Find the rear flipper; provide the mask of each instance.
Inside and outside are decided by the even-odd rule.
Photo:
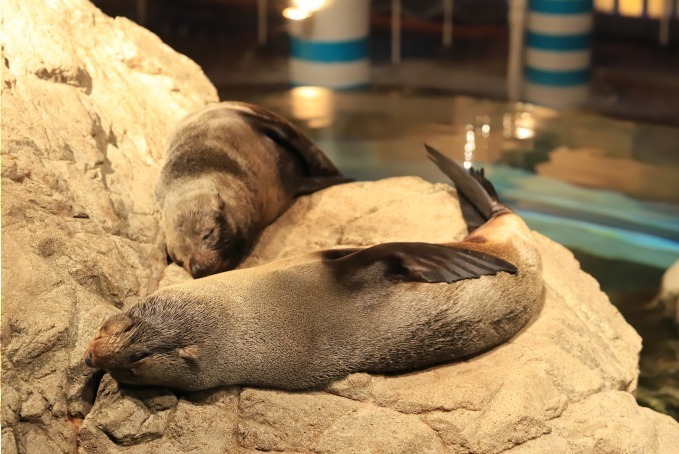
[[[455,184],[458,194],[462,213],[470,233],[497,215],[511,211],[507,206],[500,202],[492,183],[485,178],[483,169],[478,171],[472,168],[468,172],[459,165],[429,145],[425,144],[429,159],[433,161],[441,171],[449,177]]]

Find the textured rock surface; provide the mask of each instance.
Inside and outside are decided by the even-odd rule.
[[[177,266],[164,267],[151,188],[160,165],[164,137],[177,118],[217,96],[197,66],[162,44],[155,36],[123,19],[110,20],[85,1],[3,1],[2,168],[2,452],[156,453],[161,452],[252,452],[260,449],[287,452],[605,452],[672,452],[679,443],[679,425],[667,417],[637,406],[630,392],[635,388],[640,340],[567,250],[536,234],[544,258],[545,300],[538,316],[509,343],[471,360],[398,376],[352,375],[321,390],[303,394],[235,387],[189,394],[124,387],[83,367],[84,345],[107,316],[131,305],[158,287],[188,278]],[[432,185],[414,177],[335,187],[300,200],[266,232],[245,267],[306,250],[339,245],[359,245],[392,240],[448,241],[465,234],[454,193],[447,185]]]
[[[119,308],[128,307],[156,288],[165,259],[158,245],[159,233],[152,186],[159,169],[166,135],[177,120],[190,111],[217,100],[216,92],[198,66],[162,43],[156,36],[125,19],[110,19],[87,2],[75,0],[32,1],[8,0],[2,2],[2,393],[3,452],[62,452],[75,450],[78,422],[89,412],[100,375],[93,375],[82,363],[83,347],[100,323]]]

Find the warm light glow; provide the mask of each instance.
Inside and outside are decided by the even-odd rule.
[[[490,124],[486,123],[484,124],[483,124],[481,128],[482,134],[483,137],[485,138],[489,137],[490,129]]]
[[[466,139],[467,143],[472,143],[476,140],[475,139],[474,131],[468,129],[466,133]]]
[[[522,112],[516,117],[514,122],[515,128],[514,134],[516,138],[521,139],[528,139],[534,137],[535,133],[534,129],[535,125],[535,121],[531,113],[527,112]]]
[[[319,99],[326,95],[331,91],[326,88],[317,86],[300,86],[292,89],[293,97],[297,97],[311,99]]]
[[[643,12],[643,0],[619,0],[618,12],[622,15],[636,17],[640,17]]]
[[[289,7],[284,9],[282,13],[284,17],[290,20],[296,20],[294,21],[302,20],[307,18],[311,15],[308,11],[297,8]]]
[[[510,139],[513,135],[512,126],[512,114],[506,112],[503,116],[503,137],[507,139]]]
[[[292,4],[299,9],[309,12],[316,11],[320,9],[325,5],[326,1],[324,0],[292,0]]]
[[[464,159],[465,157],[464,168],[469,169],[472,165],[472,160],[476,146],[474,126],[470,124],[466,126],[466,142],[464,146]]]
[[[515,134],[516,138],[521,139],[528,139],[534,137],[534,131],[530,129],[522,127],[517,127],[515,131]]]
[[[648,0],[647,7],[647,13],[648,17],[654,18],[658,18],[662,17],[666,4],[671,10],[671,3],[667,4],[664,0]]]
[[[302,86],[291,89],[291,104],[293,117],[306,122],[309,128],[317,129],[326,127],[333,123],[335,101],[333,91],[326,88],[314,86]]]
[[[311,16],[314,12],[326,7],[327,7],[329,2],[326,0],[291,0],[291,6],[283,10],[283,16],[288,19],[297,21],[306,19]]]
[[[600,12],[610,13],[614,13],[615,0],[595,0],[595,9]]]
[[[634,17],[642,17],[644,14],[644,0],[619,0],[618,5],[618,12],[620,15]],[[666,3],[666,0],[647,0],[647,7],[646,16],[652,18],[656,19],[660,18],[663,14]],[[615,6],[615,0],[595,0],[595,9],[600,12],[612,14],[616,13]],[[667,5],[671,8],[671,2]]]
[[[521,140],[533,138],[535,135],[535,119],[531,112],[525,111],[520,112],[510,113],[503,114],[503,136],[507,139],[515,138]],[[521,109],[524,105],[531,109],[531,106],[527,104],[518,104],[517,107]]]

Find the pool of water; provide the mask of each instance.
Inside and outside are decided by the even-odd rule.
[[[483,166],[503,199],[519,213],[529,226],[571,249],[580,261],[584,270],[596,277],[611,300],[644,339],[638,400],[644,404],[679,418],[679,340],[676,327],[647,305],[656,295],[663,271],[679,258],[679,128],[642,124],[573,111],[557,111],[527,104],[490,101],[438,93],[418,93],[387,89],[339,93],[316,87],[299,87],[292,89],[231,88],[219,91],[221,99],[234,99],[257,103],[283,114],[307,131],[345,174],[360,180],[371,180],[400,175],[417,175],[432,182],[447,181],[425,157],[422,143],[427,142],[465,165]]]

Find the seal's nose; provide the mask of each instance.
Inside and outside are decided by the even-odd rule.
[[[88,367],[93,367],[92,356],[91,351],[88,351],[86,356],[85,358],[85,362]]]
[[[207,274],[206,269],[199,265],[200,264],[193,263],[190,265],[191,271],[191,276],[195,278],[199,278],[203,277]]]

